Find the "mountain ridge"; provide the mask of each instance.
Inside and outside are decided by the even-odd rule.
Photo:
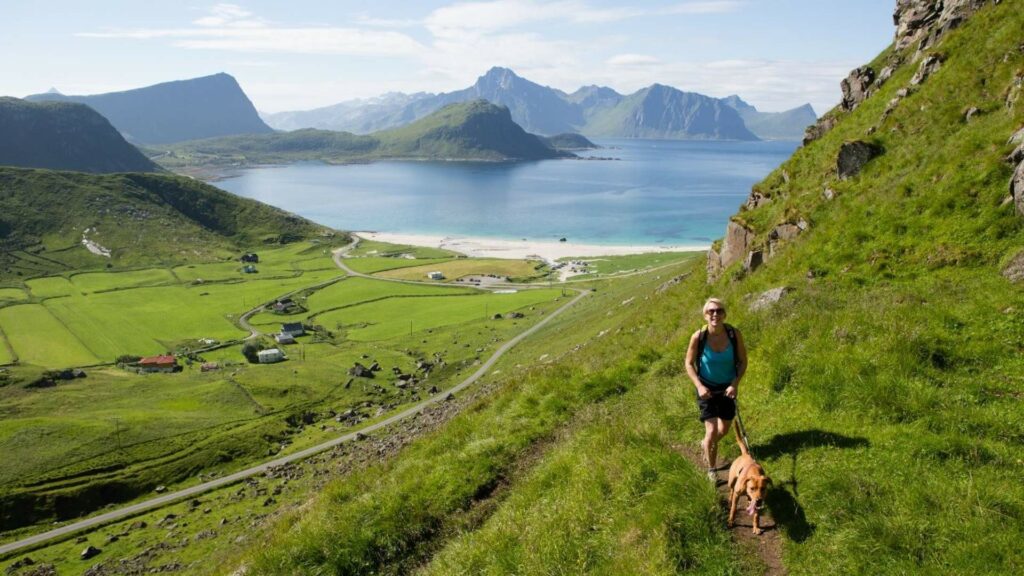
[[[247,133],[268,133],[272,131],[259,117],[254,106],[234,78],[224,72],[202,77],[167,82],[124,91],[82,96],[70,96],[57,93],[32,94],[24,99],[31,101],[60,101],[86,104],[107,118],[129,141],[147,144],[162,144],[195,139]]]
[[[268,123],[279,129],[296,129],[306,127],[329,128],[357,133],[400,126],[420,118],[446,104],[480,97],[509,107],[514,120],[530,132],[546,135],[570,132],[593,133],[592,121],[601,126],[600,131],[607,133],[610,120],[600,117],[629,97],[650,90],[652,86],[629,95],[623,95],[610,88],[594,85],[584,86],[569,95],[556,89],[540,85],[519,76],[509,68],[492,67],[466,89],[441,94],[419,93],[410,95],[391,93],[374,99],[349,101],[308,111],[283,112],[263,115]],[[734,120],[727,113],[726,124],[718,130],[707,130],[693,135],[668,127],[623,127],[620,132],[610,136],[628,137],[631,133],[668,134],[673,137],[706,139],[710,133],[726,133],[725,139],[749,139],[749,135],[733,128]],[[681,118],[697,112],[687,110],[664,111],[666,118]],[[785,136],[790,139],[799,139],[805,125],[789,128]],[[757,113],[765,117],[773,113]],[[682,94],[689,94],[672,88]]]

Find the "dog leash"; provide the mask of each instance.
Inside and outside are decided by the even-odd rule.
[[[750,448],[750,444],[748,438],[745,425],[744,424],[740,412],[738,400],[736,402],[736,413],[737,427],[747,452],[753,455]]]

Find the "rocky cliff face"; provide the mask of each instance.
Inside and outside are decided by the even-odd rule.
[[[956,27],[987,2],[996,4],[1000,0],[898,0],[893,17],[896,26],[895,43],[896,50],[902,50],[919,41],[918,52],[928,49],[947,31]]]

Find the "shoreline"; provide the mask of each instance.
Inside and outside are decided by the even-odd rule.
[[[569,242],[534,240],[514,240],[456,235],[399,233],[391,232],[355,231],[351,233],[363,239],[398,244],[445,249],[464,254],[471,257],[517,259],[538,258],[552,263],[561,258],[570,257],[590,258],[602,256],[614,256],[666,252],[682,252],[707,251],[711,245],[604,245]]]

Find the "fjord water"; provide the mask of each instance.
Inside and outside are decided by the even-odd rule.
[[[609,245],[707,246],[720,235],[728,219],[747,196],[751,187],[791,155],[799,143],[786,141],[744,142],[641,140],[601,140],[602,149],[580,153],[585,157],[610,157],[616,160],[552,160],[532,162],[378,162],[369,164],[329,165],[308,163],[250,169],[215,185],[235,194],[259,200],[338,229],[515,239],[550,240],[565,237],[574,242]]]

